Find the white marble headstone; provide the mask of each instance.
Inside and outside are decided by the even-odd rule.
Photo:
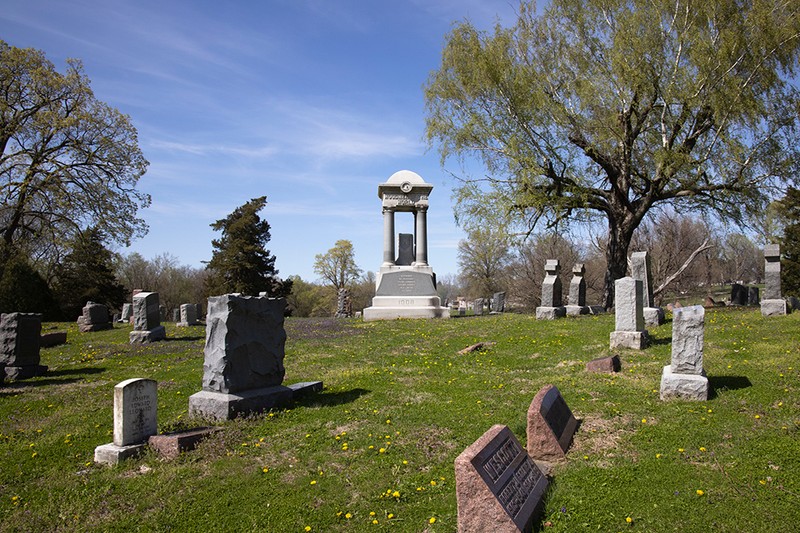
[[[126,446],[145,442],[152,435],[157,434],[157,384],[155,380],[139,378],[134,378],[118,383],[114,388],[114,421],[113,444],[119,446]]]

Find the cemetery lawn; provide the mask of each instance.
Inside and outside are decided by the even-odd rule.
[[[45,324],[42,332],[68,330],[68,344],[41,350],[42,363],[51,368],[45,376],[0,386],[0,531],[366,531],[451,532],[457,528],[454,458],[494,424],[506,424],[524,445],[527,406],[545,384],[555,384],[581,424],[565,461],[554,466],[540,527],[544,531],[794,531],[800,521],[800,344],[800,313],[765,319],[756,308],[706,311],[705,366],[713,392],[707,402],[659,401],[661,368],[670,362],[671,322],[650,330],[654,343],[642,352],[621,350],[622,370],[617,374],[588,374],[583,367],[591,359],[608,355],[613,315],[537,321],[531,316],[513,314],[445,320],[405,320],[366,323],[347,319],[287,319],[286,383],[322,379],[325,391],[280,410],[219,424],[222,430],[176,460],[163,460],[150,451],[115,468],[93,464],[94,447],[112,441],[114,384],[133,377],[150,378],[158,382],[158,425],[161,432],[203,424],[187,418],[189,396],[201,389],[204,327],[178,328],[167,322],[167,341],[135,346],[128,344],[129,325],[102,332],[79,333],[75,324]],[[480,341],[497,343],[483,350],[459,356],[459,350]]]

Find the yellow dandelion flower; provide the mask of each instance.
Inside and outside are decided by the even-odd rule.
[[[704,491],[699,489],[695,491],[698,496],[702,496],[704,495]]]
[[[626,522],[629,524],[633,522],[632,518],[629,516],[627,517],[626,518]]]
[[[352,514],[348,512],[348,513],[345,514],[345,518],[347,519],[351,519],[352,518]]]
[[[434,524],[436,522],[436,518],[435,517],[431,517],[429,520],[430,525],[431,524]]]
[[[382,454],[386,452],[386,448],[380,448],[378,452]]]
[[[304,530],[307,532],[311,531],[312,530],[311,526],[305,526]]]
[[[761,416],[757,414],[754,418],[756,419],[760,419],[761,417]]]
[[[699,450],[701,452],[705,452],[708,450],[704,447],[700,447]]]
[[[396,490],[392,493],[392,495],[393,497],[398,498],[400,497],[400,492]]]
[[[368,514],[372,517],[373,517],[377,514],[373,511],[372,511]]]
[[[317,481],[315,480],[311,480],[310,483],[310,485],[316,485],[317,483]]]
[[[645,418],[644,418],[640,421],[644,424],[648,423],[647,422],[647,419]]]
[[[376,525],[380,522],[376,519],[373,519],[372,522],[372,524]]]
[[[394,514],[393,513],[389,513],[387,517],[389,519],[390,519],[394,518]]]

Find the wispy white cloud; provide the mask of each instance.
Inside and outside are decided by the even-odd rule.
[[[220,154],[240,156],[247,158],[254,158],[258,159],[271,157],[279,150],[274,146],[237,146],[214,144],[205,144],[187,143],[159,140],[150,140],[148,145],[151,149],[169,152],[181,152],[201,156]]]

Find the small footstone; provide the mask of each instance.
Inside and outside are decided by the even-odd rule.
[[[586,365],[586,372],[607,373],[619,372],[621,368],[621,363],[618,355],[598,358],[588,362]]]
[[[215,432],[219,428],[211,427],[202,427],[189,430],[173,432],[149,437],[148,444],[153,449],[162,457],[169,459],[173,459],[179,456],[181,452],[191,451],[196,448],[201,441]]]

